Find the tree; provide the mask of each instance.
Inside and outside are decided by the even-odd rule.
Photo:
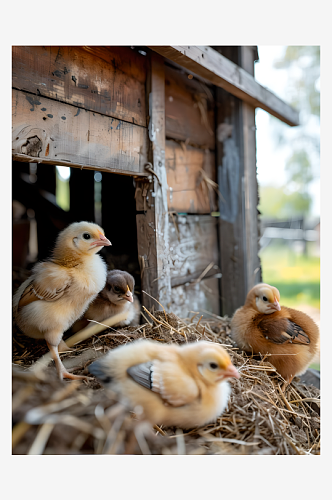
[[[320,140],[319,132],[314,131],[313,124],[314,122],[319,124],[320,114],[320,46],[288,46],[282,59],[276,61],[274,66],[278,69],[288,69],[288,81],[287,90],[290,104],[300,111],[300,126],[295,128],[292,141],[293,151],[287,162],[286,167],[288,171],[289,182],[293,183],[300,192],[307,192],[308,186],[317,175],[319,173],[314,169],[314,164],[319,165]]]
[[[263,216],[268,218],[283,219],[288,219],[294,217],[300,217],[309,212],[311,201],[311,199],[307,192],[292,191],[288,190],[286,186],[281,187],[265,186],[261,186],[260,191],[260,202],[259,209]]]
[[[275,62],[274,66],[278,69],[288,69],[289,73],[289,80],[288,84],[290,95],[290,102],[296,109],[301,109],[301,113],[311,114],[320,117],[320,93],[319,89],[320,69],[320,46],[287,46],[283,59]]]
[[[273,64],[276,69],[287,70],[288,79],[286,91],[285,100],[300,112],[300,126],[289,128],[276,119],[271,117],[278,147],[289,146],[291,144],[292,149],[286,162],[285,167],[288,183],[280,188],[270,188],[269,197],[277,196],[277,190],[280,196],[280,202],[269,205],[264,199],[268,192],[266,188],[261,188],[261,210],[263,215],[284,217],[286,212],[291,216],[297,214],[302,210],[302,215],[308,214],[311,204],[309,193],[309,187],[313,180],[319,177],[320,149],[320,138],[319,134],[320,114],[320,46],[286,46],[283,57]],[[286,203],[285,208],[280,203]],[[294,213],[288,212],[294,209]]]

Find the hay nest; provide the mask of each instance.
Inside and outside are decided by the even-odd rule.
[[[230,336],[230,319],[207,313],[204,318],[195,313],[191,318],[181,319],[174,315],[159,311],[152,314],[144,310],[145,322],[142,326],[122,328],[117,330],[109,328],[76,346],[75,351],[60,354],[65,366],[79,374],[88,374],[87,366],[94,360],[109,350],[142,337],[165,343],[178,343],[191,342],[203,339],[221,344],[229,353],[233,363],[242,374],[239,380],[231,379],[232,392],[227,410],[214,423],[187,431],[175,428],[164,428],[161,423],[153,427],[117,402],[115,395],[106,390],[95,380],[83,381],[58,381],[53,364],[38,378],[26,369],[47,350],[46,343],[29,339],[14,329],[13,358],[13,454],[228,454],[313,455],[320,454],[320,390],[312,386],[305,386],[296,377],[284,394],[280,389],[283,381],[266,357],[252,357],[239,350]]]

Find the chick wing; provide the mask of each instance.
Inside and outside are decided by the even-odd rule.
[[[20,308],[27,305],[37,300],[53,301],[57,300],[64,295],[71,285],[72,279],[65,268],[49,262],[41,262],[35,266],[33,277],[30,280],[22,294],[18,304],[19,309]]]
[[[176,407],[186,405],[196,399],[199,395],[199,389],[195,381],[190,375],[185,372],[181,366],[172,362],[153,360],[152,362],[148,362],[135,365],[127,369],[127,373],[139,384],[159,394],[164,401],[170,405]]]
[[[290,320],[286,318],[277,318],[269,316],[264,318],[258,323],[258,327],[263,336],[273,343],[278,344],[290,343],[307,345],[310,344],[310,340],[308,336],[299,325]]]

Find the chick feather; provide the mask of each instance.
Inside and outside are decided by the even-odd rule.
[[[230,377],[239,377],[239,373],[232,364],[228,353],[219,345],[203,341],[180,346],[176,345],[167,345],[144,339],[140,339],[110,351],[107,355],[90,365],[89,372],[99,378],[104,385],[117,393],[121,401],[126,404],[132,409],[142,408],[144,418],[155,424],[173,425],[185,428],[193,428],[213,421],[225,410],[230,394],[230,386],[226,380]]]
[[[131,326],[139,323],[141,309],[139,300],[134,294],[134,289],[135,281],[132,275],[125,271],[119,270],[112,270],[107,273],[106,284],[95,299],[91,302],[83,317],[76,321],[72,328],[73,333],[87,326],[90,320],[96,321],[101,323],[122,313],[126,313],[125,318],[121,321],[117,322],[114,326]]]
[[[264,283],[260,283],[251,289],[247,296],[245,305],[236,310],[231,321],[231,335],[240,347],[246,351],[256,354],[270,354],[268,359],[287,383],[291,382],[294,376],[303,374],[311,363],[318,349],[319,331],[318,327],[310,317],[301,311],[279,305],[280,293],[276,288]]]
[[[79,378],[67,372],[61,362],[58,351],[58,347],[62,341],[62,335],[87,308],[90,303],[104,286],[106,279],[106,264],[97,253],[102,247],[111,245],[110,241],[105,237],[102,229],[96,224],[83,221],[72,224],[59,233],[52,255],[48,260],[37,263],[32,270],[32,275],[19,288],[13,298],[13,311],[14,319],[22,332],[28,336],[37,339],[41,338],[45,339],[55,361],[59,377]]]

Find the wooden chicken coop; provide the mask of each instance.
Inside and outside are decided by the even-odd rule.
[[[88,220],[100,223],[113,246],[102,251],[110,267],[117,267],[131,272],[136,279],[136,289],[144,305],[149,308],[161,309],[150,295],[159,301],[168,311],[187,316],[189,311],[209,311],[216,314],[230,315],[244,302],[247,290],[260,281],[258,197],[256,174],[255,108],[260,107],[291,126],[300,123],[297,112],[254,80],[254,61],[258,59],[257,46],[153,46],[149,47],[97,46],[14,46],[12,55],[13,199],[24,209],[13,217],[13,264],[26,267],[26,250],[32,229],[37,233],[37,251],[35,258],[39,260],[48,256],[58,232],[71,221]],[[56,202],[56,166],[70,167],[69,188],[70,208],[64,211]],[[100,172],[98,187],[99,220],[96,215],[96,171]]]

